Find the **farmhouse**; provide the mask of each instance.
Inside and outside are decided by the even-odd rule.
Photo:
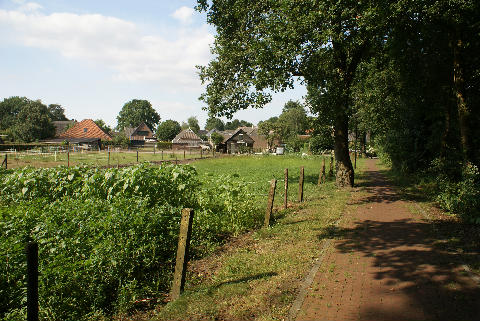
[[[110,135],[106,133],[98,126],[95,123],[92,119],[86,119],[77,123],[66,131],[58,136],[56,140],[61,141],[66,141],[73,144],[92,146],[101,146],[101,141],[111,141],[112,139]]]
[[[143,122],[140,125],[135,128],[127,127],[125,127],[124,131],[126,136],[128,137],[130,141],[133,146],[141,146],[145,145],[145,142],[152,142],[156,141],[156,138],[152,130]]]
[[[182,130],[172,141],[172,147],[175,149],[196,148],[200,148],[202,143],[203,143],[202,139],[189,128],[188,129]]]
[[[217,145],[217,151],[230,154],[235,153],[248,152],[252,151],[254,145],[254,141],[243,129],[239,128],[237,130],[231,131],[223,131],[218,133],[224,137],[224,141],[221,144]]]

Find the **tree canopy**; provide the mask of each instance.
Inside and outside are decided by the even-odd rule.
[[[49,113],[49,116],[52,121],[64,121],[68,120],[64,113],[65,113],[65,110],[61,105],[57,104],[49,104],[47,108]]]
[[[205,129],[207,130],[216,129],[221,131],[225,130],[225,124],[221,119],[213,117],[209,117],[206,122]]]
[[[150,102],[146,100],[133,99],[125,104],[119,113],[117,117],[117,129],[122,130],[126,127],[137,127],[143,122],[150,128],[154,131],[156,128],[160,120],[160,116],[152,106]]]
[[[39,100],[31,100],[25,97],[11,97],[3,100],[0,104],[0,130],[7,133],[16,141],[29,142],[49,138],[55,136],[55,128],[53,125],[48,108]]]
[[[351,103],[350,88],[357,68],[360,62],[369,57],[373,44],[383,40],[382,30],[386,8],[382,7],[387,2],[327,1],[304,0],[264,1],[249,1],[233,2],[226,0],[198,0],[198,9],[207,12],[208,22],[216,27],[217,33],[213,50],[215,57],[207,66],[200,67],[200,76],[202,81],[207,84],[206,91],[200,98],[208,105],[209,113],[221,116],[230,116],[237,111],[251,107],[260,108],[271,101],[271,92],[280,92],[293,87],[296,76],[305,82],[311,92],[316,92],[319,97],[311,107],[312,113],[319,113],[328,108],[334,120],[335,138],[335,153],[337,165],[337,184],[341,186],[353,185],[353,169],[348,152],[348,125]]]
[[[165,121],[160,123],[157,130],[156,135],[159,141],[170,141],[174,139],[177,134],[181,132],[181,127],[179,123],[177,121],[173,120],[167,120]]]

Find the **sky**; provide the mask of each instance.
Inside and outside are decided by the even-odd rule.
[[[48,0],[31,2],[24,0],[0,0],[0,100],[13,96],[23,96],[34,100],[39,99],[45,104],[61,104],[68,119],[102,119],[111,126],[117,126],[116,117],[125,103],[133,99],[147,99],[160,115],[162,121],[172,119],[181,122],[192,116],[196,116],[203,127],[208,116],[207,111],[201,109],[206,105],[197,99],[205,90],[198,76],[196,65],[206,65],[212,58],[210,47],[214,40],[215,28],[207,24],[205,14],[196,12],[193,8],[197,2],[192,0],[84,0],[80,1],[64,0]],[[295,89],[274,95],[271,103],[262,109],[250,109],[238,112],[233,117],[255,123],[280,114],[283,106],[289,99],[302,101],[307,90],[297,83]]]

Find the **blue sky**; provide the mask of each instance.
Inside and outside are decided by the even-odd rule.
[[[195,1],[188,0],[130,1],[125,0],[101,1],[84,0],[80,1],[50,0],[30,2],[23,0],[0,0],[0,99],[15,96],[25,96],[31,99],[41,99],[45,104],[58,103],[65,107],[67,117],[79,120],[87,118],[102,119],[112,126],[116,126],[116,118],[124,103],[132,99],[145,99],[150,101],[163,120],[172,119],[180,122],[195,115],[203,127],[208,113],[202,110],[203,105],[198,99],[203,90],[194,65],[206,65],[211,58],[208,46],[213,42],[214,28],[206,24],[205,15],[194,11]],[[283,104],[290,99],[301,100],[306,90],[299,85],[297,89],[275,95],[273,102],[261,110],[250,109],[236,113],[235,118],[244,119],[254,123],[280,114]]]

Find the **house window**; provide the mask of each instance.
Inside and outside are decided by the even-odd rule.
[[[239,134],[239,140],[243,140],[243,134]]]
[[[84,128],[83,131],[85,134],[88,130],[88,128]]]

